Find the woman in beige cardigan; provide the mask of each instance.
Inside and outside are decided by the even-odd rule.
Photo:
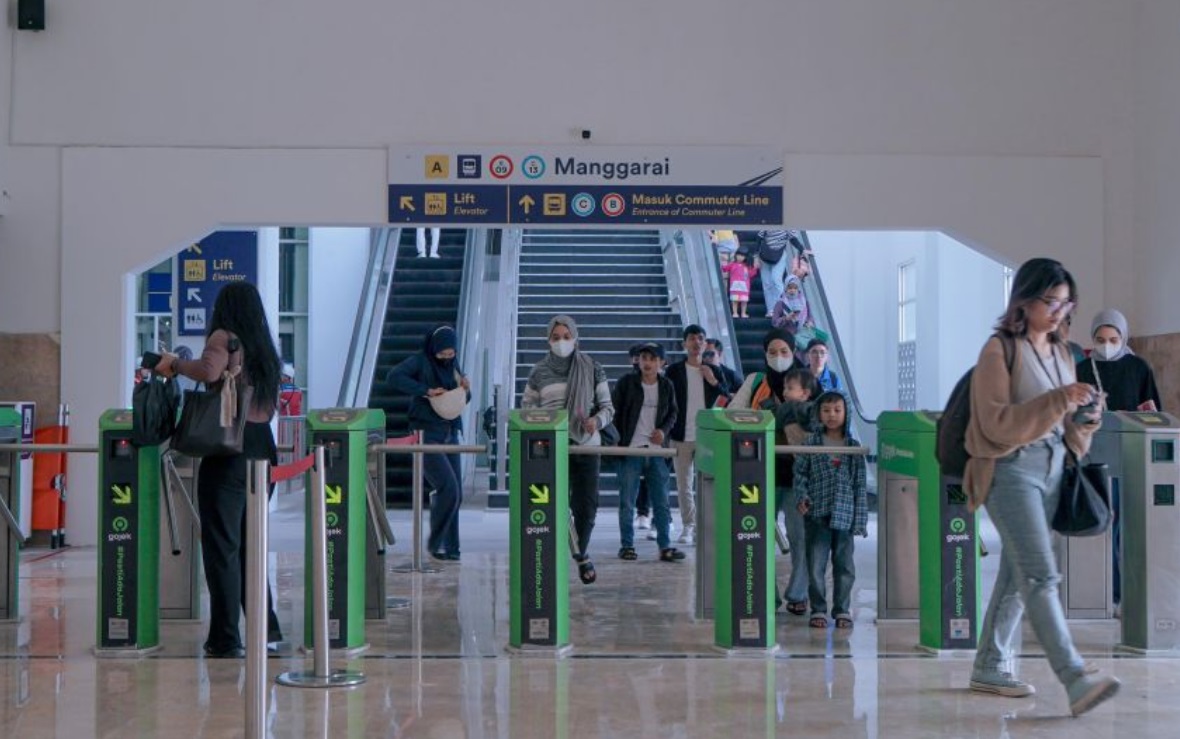
[[[1024,263],[1015,275],[1010,301],[993,337],[984,346],[972,377],[971,418],[965,441],[970,457],[965,473],[965,485],[973,509],[985,504],[1002,542],[1000,569],[983,624],[970,684],[972,691],[1022,698],[1034,693],[1034,688],[1003,669],[1025,608],[1050,665],[1067,691],[1071,712],[1077,716],[1116,694],[1120,684],[1116,677],[1088,673],[1067,628],[1058,593],[1060,576],[1053,550],[1050,522],[1057,503],[1067,447],[1080,456],[1086,453],[1100,418],[1097,391],[1089,385],[1076,382],[1073,362],[1058,327],[1076,304],[1076,287],[1072,276],[1055,260],[1039,258]]]

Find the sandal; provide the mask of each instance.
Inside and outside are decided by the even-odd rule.
[[[596,572],[593,564],[588,558],[580,559],[578,564],[579,578],[583,584],[593,584],[596,580]]]
[[[809,625],[811,628],[822,629],[826,629],[828,625],[826,617],[822,615],[813,615],[809,621]]]
[[[788,601],[786,609],[790,614],[801,616],[806,614],[808,605],[807,601]]]
[[[853,621],[850,615],[841,615],[835,617],[835,628],[845,630],[853,628]]]
[[[630,561],[633,561],[637,559],[637,555],[636,550],[632,547],[623,547],[619,549],[618,555],[619,559]]]
[[[660,560],[666,562],[677,562],[685,559],[685,554],[676,548],[669,548],[661,550],[659,557]]]

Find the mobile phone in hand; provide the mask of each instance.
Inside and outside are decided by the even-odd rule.
[[[152,352],[144,352],[141,359],[140,367],[144,369],[154,369],[163,358],[160,354]]]

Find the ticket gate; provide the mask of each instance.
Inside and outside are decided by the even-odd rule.
[[[1164,412],[1119,412],[1104,413],[1102,428],[1095,434],[1089,458],[1108,463],[1113,483],[1120,489],[1122,527],[1121,648],[1137,652],[1168,651],[1180,647],[1180,580],[1175,573],[1180,558],[1180,510],[1176,504],[1176,489],[1180,481],[1180,419]]]
[[[366,648],[364,629],[366,610],[366,572],[369,529],[368,488],[368,445],[375,430],[385,431],[384,411],[364,408],[334,408],[309,411],[306,418],[311,447],[325,447],[325,474],[328,610],[329,648],[357,652]],[[312,497],[308,495],[306,550],[306,592],[313,592],[311,513]],[[313,601],[308,598],[305,610],[305,640],[307,648],[311,649]]]
[[[112,409],[103,413],[99,420],[98,594],[96,655],[104,656],[145,654],[159,649],[160,481],[161,460],[158,446],[136,447],[131,443],[132,411],[124,409]]]
[[[774,415],[762,411],[727,409],[706,409],[698,412],[695,460],[698,472],[697,616],[714,619],[714,643],[717,648],[731,652],[741,650],[775,651],[774,486]]]
[[[981,620],[978,523],[975,514],[969,511],[961,480],[942,476],[935,454],[937,412],[917,411],[913,412],[883,412],[878,418],[878,617],[885,620],[919,618],[920,647],[932,650],[976,649]]]
[[[15,621],[19,619],[18,584],[19,550],[24,538],[19,524],[21,512],[21,455],[17,452],[0,452],[0,621]],[[18,411],[8,408],[0,408],[0,443],[13,444],[20,443],[22,438],[22,418]]]
[[[201,619],[201,599],[204,588],[201,572],[199,519],[196,508],[197,476],[200,460],[175,453],[165,453],[161,460],[163,479],[162,493],[164,514],[160,516],[159,539],[162,543],[159,570],[159,612],[161,620],[184,621],[196,621]]]
[[[568,490],[568,413],[563,410],[524,409],[511,411],[509,415],[510,467],[509,508],[510,531],[509,588],[510,625],[509,646],[515,650],[549,652],[560,656],[569,650],[569,553],[567,549],[570,533]]]

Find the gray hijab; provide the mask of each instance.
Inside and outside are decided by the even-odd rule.
[[[1091,329],[1091,339],[1102,326],[1110,326],[1118,332],[1121,340],[1119,351],[1115,354],[1108,358],[1099,357],[1095,351],[1090,353],[1091,358],[1100,362],[1105,361],[1114,362],[1129,354],[1135,354],[1128,346],[1127,341],[1129,331],[1125,316],[1120,311],[1113,309],[1107,309],[1098,313],[1093,319]]]

